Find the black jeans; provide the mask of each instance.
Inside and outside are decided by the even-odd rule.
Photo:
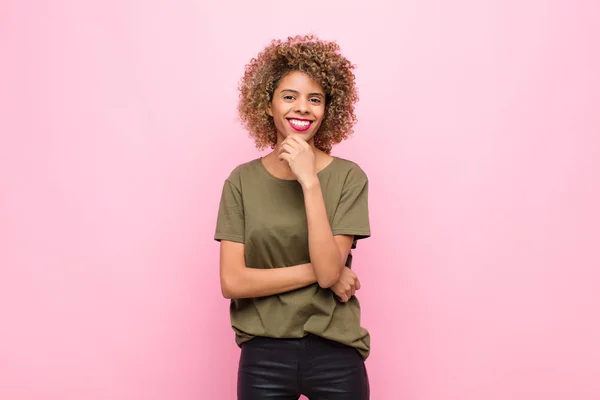
[[[311,400],[368,400],[370,395],[369,381],[364,362],[357,350],[351,347],[311,335],[301,339],[276,339],[257,337],[243,344],[239,363],[237,392],[239,400],[261,400],[265,399],[296,400],[303,394]]]

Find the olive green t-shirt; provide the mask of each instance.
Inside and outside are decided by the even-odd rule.
[[[302,189],[298,181],[280,179],[268,172],[259,158],[238,166],[231,173],[224,183],[218,214],[215,239],[244,243],[246,266],[250,268],[279,268],[309,263],[308,230]],[[365,360],[370,352],[370,333],[360,325],[360,305],[355,295],[346,303],[340,302],[331,290],[321,288],[316,283],[306,287],[276,295],[254,298],[231,300],[230,317],[238,346],[256,336],[276,338],[301,338],[310,333],[354,347]],[[370,236],[368,205],[368,177],[356,163],[335,156],[330,163],[318,173],[330,226],[334,235],[354,235],[355,239],[352,248],[356,248],[356,241]]]

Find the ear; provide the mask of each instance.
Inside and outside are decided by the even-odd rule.
[[[266,110],[266,112],[269,116],[273,117],[272,104],[272,102],[268,102]]]

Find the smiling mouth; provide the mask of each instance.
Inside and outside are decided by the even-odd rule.
[[[290,125],[294,130],[299,131],[306,131],[311,126],[312,122],[313,121],[306,120],[292,119],[288,119],[288,121]]]

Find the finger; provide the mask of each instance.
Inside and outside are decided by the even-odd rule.
[[[289,153],[285,152],[281,152],[279,155],[279,159],[287,161],[289,164],[291,157],[291,155]]]
[[[307,141],[300,137],[299,138],[298,137],[299,141],[299,142],[303,148],[308,149],[310,148],[310,146]]]
[[[303,145],[308,143],[299,135],[293,135],[291,136],[299,145]]]
[[[355,290],[359,290],[361,286],[360,281],[358,279],[358,278],[356,279]]]
[[[299,138],[298,149],[302,151],[307,151],[307,153],[311,149],[309,144],[305,141],[303,139]]]
[[[282,142],[282,146],[283,144],[287,144],[293,147],[297,147],[299,144],[299,142],[297,140],[296,135],[290,135]]]
[[[280,153],[285,151],[291,154],[294,152],[294,148],[288,143],[284,143],[281,145],[280,152]]]
[[[290,139],[290,141],[300,148],[302,148],[306,145],[308,145],[308,143],[302,138],[298,135],[292,135],[285,139]]]

